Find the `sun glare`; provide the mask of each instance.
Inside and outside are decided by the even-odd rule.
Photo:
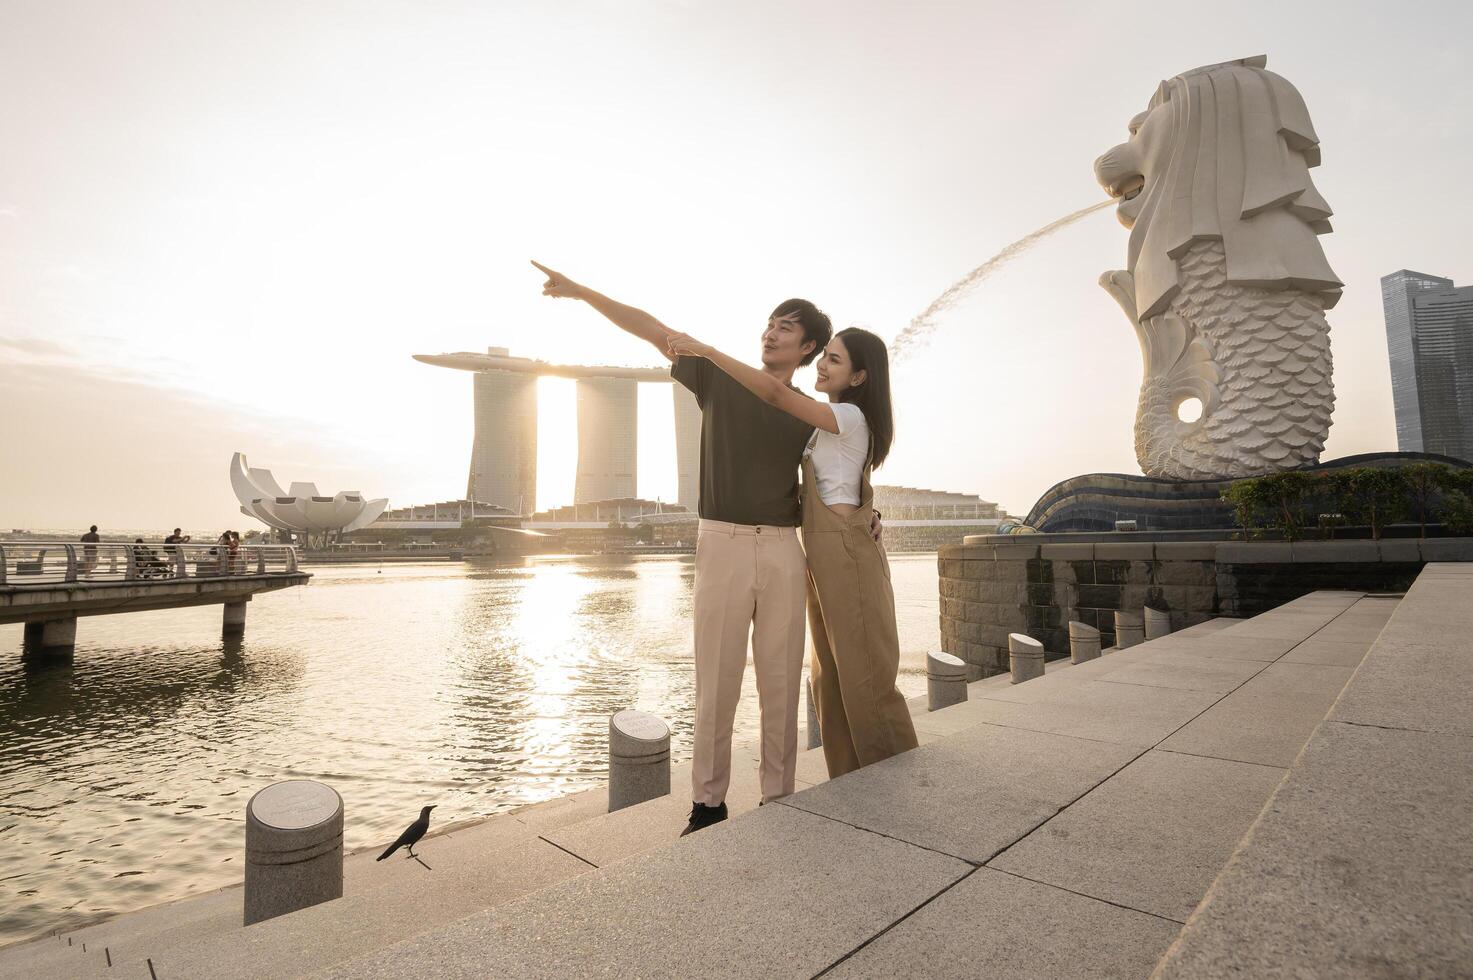
[[[577,401],[576,382],[567,378],[541,377],[538,381],[538,453],[537,510],[544,510],[573,503],[577,468]],[[638,431],[637,496],[675,502],[677,490],[673,404],[670,384],[641,384],[638,393]]]

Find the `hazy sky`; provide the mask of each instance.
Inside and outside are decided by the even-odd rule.
[[[471,438],[471,377],[411,361],[411,353],[507,346],[517,354],[572,361],[654,365],[658,357],[580,305],[543,299],[531,256],[750,360],[769,309],[792,294],[814,299],[842,326],[859,322],[890,338],[952,282],[1011,240],[1101,197],[1090,168],[1165,77],[1201,65],[1260,53],[1303,93],[1323,145],[1316,183],[1337,214],[1325,251],[1347,288],[1331,319],[1338,401],[1326,457],[1395,448],[1378,276],[1402,267],[1473,280],[1473,85],[1465,46],[1473,25],[1467,3],[1088,4],[791,2],[275,3],[0,0],[0,527],[252,527],[236,510],[226,471],[236,449],[279,476],[416,504],[463,495]],[[1095,280],[1124,261],[1126,234],[1106,209],[1039,246],[949,315],[931,346],[896,373],[898,441],[881,481],[977,492],[1021,514],[1053,482],[1089,471],[1136,472],[1131,435],[1141,362],[1132,329]],[[571,388],[545,387],[541,505],[571,499]],[[666,389],[643,392],[641,494],[674,497]]]

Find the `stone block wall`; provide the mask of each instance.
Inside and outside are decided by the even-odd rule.
[[[1251,617],[1315,590],[1330,589],[1375,592],[1404,592],[1426,561],[1473,561],[1473,539],[1285,542],[1240,542],[1188,532],[975,536],[938,552],[941,648],[972,665],[974,676],[987,676],[1008,670],[1007,634],[1020,631],[1042,642],[1051,660],[1068,655],[1068,621],[1077,620],[1099,629],[1103,646],[1114,645],[1114,611],[1139,611],[1146,605],[1169,612],[1173,631],[1219,616]]]

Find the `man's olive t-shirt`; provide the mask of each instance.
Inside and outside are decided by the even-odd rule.
[[[681,356],[672,363],[671,377],[691,391],[702,410],[699,517],[745,525],[796,526],[800,523],[798,466],[814,427],[763,401],[704,358]]]

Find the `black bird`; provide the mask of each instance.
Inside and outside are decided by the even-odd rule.
[[[431,805],[422,807],[420,815],[376,860],[381,861],[388,857],[402,846],[408,848],[408,857],[414,857],[413,846],[422,839],[429,827],[430,812],[436,806]]]

